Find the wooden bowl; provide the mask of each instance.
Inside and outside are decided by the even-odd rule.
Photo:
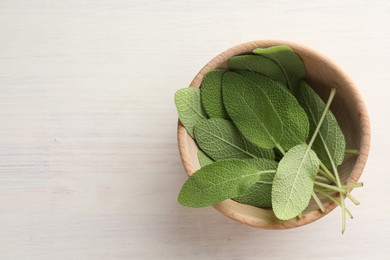
[[[241,54],[249,53],[254,49],[260,47],[268,47],[278,45],[286,45],[293,49],[302,59],[306,68],[306,80],[317,93],[326,101],[333,86],[337,87],[336,95],[331,106],[331,110],[335,115],[345,136],[347,149],[359,149],[359,155],[346,155],[345,161],[339,168],[340,177],[344,183],[353,183],[359,180],[367,160],[370,146],[370,127],[368,114],[362,98],[357,88],[349,77],[335,63],[325,56],[303,45],[291,42],[276,40],[261,40],[241,44],[221,53],[204,66],[192,81],[191,86],[199,87],[204,76],[208,72],[216,68],[227,68],[227,61],[230,57]],[[263,209],[241,204],[229,199],[214,205],[214,207],[228,217],[239,222],[256,228],[273,229],[284,229],[302,226],[319,219],[331,211],[336,207],[335,203],[322,198],[326,210],[323,214],[313,200],[303,213],[301,219],[296,218],[286,221],[278,220],[271,209]],[[178,143],[181,159],[186,172],[190,177],[200,166],[197,157],[198,147],[179,121],[178,128]]]

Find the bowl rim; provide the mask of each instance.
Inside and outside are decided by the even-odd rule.
[[[326,56],[311,48],[295,42],[282,40],[256,40],[237,45],[222,52],[209,61],[197,74],[190,84],[193,87],[199,87],[205,74],[211,70],[219,67],[232,56],[247,53],[256,48],[261,47],[268,47],[278,45],[286,45],[295,50],[299,49],[304,50],[309,53],[315,58],[325,63],[335,71],[348,83],[345,87],[347,87],[356,101],[356,108],[360,115],[359,122],[361,129],[360,133],[361,137],[359,151],[357,158],[350,175],[345,183],[353,183],[358,181],[362,173],[368,158],[370,146],[371,132],[368,111],[361,95],[358,89],[349,76],[333,61]],[[285,229],[303,226],[319,219],[329,213],[337,206],[334,202],[330,202],[325,205],[325,212],[323,213],[319,210],[312,211],[303,215],[300,219],[296,218],[287,221],[271,220],[266,221],[253,215],[246,215],[236,210],[245,211],[245,207],[249,209],[254,207],[238,203],[229,199],[216,204],[212,206],[226,216],[240,223],[248,225],[253,227],[267,229]],[[179,119],[177,129],[178,147],[182,163],[188,176],[190,176],[197,170],[191,162],[191,158],[189,154],[187,139],[189,136]],[[262,209],[263,213],[271,215],[272,210]]]

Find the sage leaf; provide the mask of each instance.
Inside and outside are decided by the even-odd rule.
[[[244,77],[234,72],[225,72],[222,82],[222,87],[223,101],[226,109],[230,117],[234,123],[247,140],[265,149],[269,149],[278,146],[283,135],[283,125],[281,120],[271,102],[263,90],[253,83],[249,81]]]
[[[261,157],[264,158],[274,159],[274,154],[272,149],[265,150],[247,141],[232,122],[228,120],[217,118],[212,118],[205,120],[199,120],[197,124],[194,127],[194,133],[195,139],[200,148],[215,161],[234,158],[240,159]]]
[[[329,109],[326,114],[323,122],[319,130],[317,138],[314,141],[312,148],[316,153],[321,161],[325,164],[326,167],[332,169],[331,159],[335,164],[335,166],[341,165],[344,159],[346,143],[344,135],[333,113]],[[318,125],[318,123],[325,108],[325,103],[305,81],[301,81],[297,94],[298,100],[308,116],[310,124],[310,135],[312,135]]]
[[[230,69],[237,70],[245,70],[260,73],[265,76],[279,82],[287,88],[287,83],[285,75],[278,63],[271,59],[264,56],[256,55],[240,55],[231,57],[228,61],[228,65]]]
[[[222,100],[222,90],[221,92],[222,77],[225,71],[225,70],[221,69],[217,69],[209,72],[205,75],[201,84],[200,91],[201,101],[206,112],[209,117],[214,118],[223,118],[228,119],[228,115],[224,107]]]
[[[193,132],[193,128],[196,123],[199,119],[206,119],[207,117],[205,112],[201,104],[200,97],[200,91],[198,88],[188,87],[190,88],[185,88],[178,90],[175,94],[175,104],[178,112],[179,118],[181,122],[191,137],[194,137]]]
[[[283,135],[280,144],[283,149],[287,150],[299,144],[305,143],[309,135],[309,121],[304,109],[300,105],[295,97],[284,87],[279,83],[272,80],[258,73],[247,71],[241,71],[243,70],[237,72],[259,86],[267,95],[280,118],[283,124]]]
[[[298,88],[300,80],[305,77],[305,67],[303,62],[300,58],[292,49],[287,46],[279,45],[280,46],[275,46],[267,48],[258,48],[253,51],[253,53],[266,57],[273,60],[279,65],[283,72],[286,80],[288,89],[294,93],[297,88]]]
[[[319,169],[320,162],[315,152],[311,150],[307,144],[301,144],[294,147],[288,151],[279,163],[273,182],[272,189],[272,206],[276,217],[282,220],[287,220],[297,216],[308,206],[313,190],[315,177]]]
[[[212,163],[214,163],[214,161],[201,150],[199,148],[197,155],[199,162],[201,166],[202,167],[208,165]]]
[[[268,208],[272,207],[272,183],[276,172],[277,166],[277,162],[271,160],[260,158],[255,158],[251,159],[244,160],[247,162],[255,166],[259,170],[275,170],[274,172],[270,172],[264,173],[260,175],[258,181],[250,188],[247,191],[244,195],[234,198],[234,200],[240,203],[249,205],[257,207]]]
[[[266,170],[262,171],[257,169],[251,164],[239,159],[231,159],[213,163],[203,167],[190,176],[184,184],[179,194],[178,201],[184,206],[196,208],[210,206],[226,199],[239,196],[243,194],[258,181],[260,175],[275,170]]]

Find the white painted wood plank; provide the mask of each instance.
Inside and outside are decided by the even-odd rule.
[[[0,6],[0,259],[260,259],[335,259],[356,258],[386,259],[389,255],[390,227],[386,222],[390,213],[387,165],[387,149],[390,143],[389,102],[390,33],[389,1],[223,1],[80,1],[21,1],[1,0]],[[176,146],[176,114],[172,97],[176,90],[187,85],[206,62],[225,49],[242,42],[268,38],[277,38],[301,42],[326,54],[336,61],[350,74],[364,95],[371,115],[373,136],[371,155],[363,177],[365,188],[353,192],[363,205],[357,207],[348,204],[356,219],[348,222],[346,235],[340,236],[340,213],[338,209],[320,221],[298,229],[278,232],[252,229],[233,222],[212,209],[189,209],[179,206],[175,199],[185,178]]]

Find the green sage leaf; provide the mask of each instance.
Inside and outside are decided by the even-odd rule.
[[[178,200],[182,205],[190,207],[206,207],[217,203],[226,199],[239,196],[243,194],[258,181],[260,175],[275,170],[267,170],[261,171],[252,165],[242,160],[236,159],[230,159],[217,162],[203,167],[190,176],[184,184],[179,194]]]
[[[307,144],[301,144],[294,147],[288,151],[279,163],[273,182],[272,189],[272,206],[276,217],[282,220],[287,220],[297,216],[308,206],[313,190],[315,177],[319,169],[320,162],[315,152],[311,150]]]
[[[271,59],[267,57],[258,55],[240,55],[231,57],[228,61],[229,68],[236,70],[244,70],[261,73],[263,75],[282,84],[287,88],[287,83],[285,75],[278,63]]]
[[[240,159],[261,157],[264,158],[274,159],[274,154],[272,149],[265,150],[247,141],[232,122],[228,120],[217,118],[213,118],[206,120],[199,120],[198,122],[194,127],[194,133],[195,139],[200,148],[215,161],[234,158]]]
[[[199,148],[197,155],[199,162],[201,166],[201,167],[214,163],[214,161],[207,155],[201,150]]]
[[[250,188],[247,191],[244,195],[234,198],[234,200],[240,203],[249,205],[257,207],[268,208],[272,207],[272,183],[276,172],[277,166],[277,162],[271,160],[260,158],[255,158],[251,159],[244,160],[247,162],[255,166],[259,170],[275,170],[275,172],[270,172],[264,173],[260,175],[258,181]]]
[[[309,135],[309,121],[304,109],[300,105],[295,97],[279,83],[272,80],[258,73],[247,71],[241,71],[243,70],[237,72],[259,86],[267,95],[280,118],[283,124],[283,136],[279,144],[286,150],[287,150],[299,144],[305,143]]]
[[[206,112],[209,117],[214,118],[223,118],[228,119],[228,115],[224,107],[222,100],[222,93],[221,89],[222,85],[222,77],[225,71],[225,70],[221,69],[217,69],[209,72],[204,76],[200,89],[201,101]]]
[[[222,84],[223,101],[228,114],[245,138],[251,142],[265,149],[269,149],[278,146],[283,135],[283,125],[281,120],[271,102],[263,90],[253,83],[249,81],[244,77],[234,72],[226,72],[223,77]]]
[[[196,123],[199,119],[206,119],[207,117],[205,112],[201,104],[200,97],[200,91],[198,88],[188,87],[190,88],[185,88],[178,90],[175,94],[175,102],[179,117],[181,122],[191,137],[194,137],[193,132],[193,128]]]
[[[275,46],[267,48],[258,48],[253,51],[253,53],[266,57],[273,60],[279,65],[283,72],[286,79],[287,85],[289,90],[294,93],[297,88],[298,88],[300,80],[305,77],[305,67],[303,62],[300,58],[292,49],[287,46],[279,45],[280,46]]]
[[[333,160],[336,166],[341,165],[344,159],[346,143],[344,135],[333,113],[329,109],[325,116],[325,118],[320,128],[318,135],[313,144],[312,148],[316,153],[321,161],[330,169],[332,169],[331,160]],[[299,102],[306,112],[308,116],[310,124],[310,135],[312,135],[317,126],[325,107],[325,103],[305,81],[301,81],[300,86],[297,92],[297,97]]]

